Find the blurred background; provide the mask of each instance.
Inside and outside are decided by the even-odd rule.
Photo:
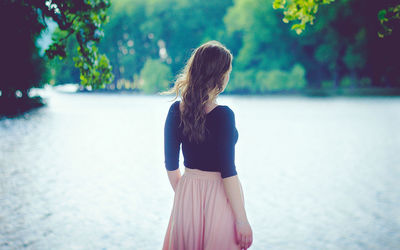
[[[400,102],[400,3],[396,0],[313,0],[309,1],[253,0],[219,0],[206,2],[195,0],[75,0],[63,1],[7,0],[0,3],[0,24],[3,35],[0,41],[1,62],[0,101],[0,249],[161,249],[173,202],[173,195],[164,166],[163,141],[164,122],[173,97],[158,94],[173,85],[174,80],[195,48],[210,40],[218,40],[229,48],[234,55],[232,75],[226,89],[217,100],[219,104],[230,106],[235,113],[239,138],[236,148],[236,166],[244,189],[247,213],[254,232],[253,249],[400,249],[400,243]],[[183,172],[183,157],[180,164]]]

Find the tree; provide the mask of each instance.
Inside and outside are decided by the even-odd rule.
[[[38,54],[38,50],[35,43],[39,35],[46,27],[46,19],[51,19],[57,23],[59,30],[63,31],[46,51],[46,55],[50,58],[58,57],[63,58],[67,57],[66,48],[66,42],[69,37],[75,36],[78,46],[78,56],[74,58],[75,64],[80,70],[80,80],[83,85],[90,85],[95,88],[101,88],[113,78],[108,60],[104,55],[99,54],[95,45],[103,35],[102,25],[107,21],[106,9],[110,6],[109,0],[50,0],[46,1],[40,0],[5,0],[0,2],[0,23],[3,35],[0,48],[2,53],[1,60],[2,77],[0,88],[2,98],[15,98],[16,90],[23,97],[28,97],[28,92],[31,87],[40,86],[41,76],[44,70],[43,59]]]
[[[291,21],[297,21],[299,22],[292,25],[291,29],[296,31],[297,34],[301,34],[306,27],[307,22],[312,25],[314,21],[316,15],[320,6],[330,4],[336,0],[274,0],[273,7],[275,9],[284,9],[284,15],[283,22],[287,23]],[[389,1],[391,2],[388,7],[381,9],[377,15],[379,21],[381,25],[381,29],[378,33],[378,37],[382,38],[386,35],[390,35],[392,32],[392,27],[396,21],[400,23],[400,4],[395,4],[394,1]],[[387,1],[381,1],[384,2],[389,2]]]
[[[48,82],[53,85],[56,85],[68,83],[80,83],[80,72],[78,68],[74,66],[74,58],[79,56],[78,53],[77,48],[79,45],[74,37],[70,36],[65,41],[65,49],[68,56],[63,58],[57,56],[52,59],[46,58],[46,65],[48,77]],[[58,40],[63,37],[65,37],[66,32],[56,28],[52,35],[52,40]]]
[[[228,6],[232,4],[232,0],[223,0],[206,2],[199,0],[120,0],[113,3],[109,11],[110,21],[104,26],[105,36],[99,44],[99,49],[109,56],[116,82],[121,79],[133,81],[135,75],[139,75],[148,58],[161,61],[170,68],[173,75],[177,74],[189,57],[192,49],[198,46],[204,41],[212,39],[218,39],[224,29],[223,17]]]
[[[99,49],[108,56],[113,67],[113,74],[115,75],[114,84],[123,79],[130,81],[134,81],[134,76],[139,74],[145,63],[148,57],[154,58],[158,58],[158,45],[154,43],[152,34],[142,30],[142,26],[148,19],[146,12],[146,0],[120,0],[114,2],[109,11],[110,21],[104,27],[105,36],[99,44]]]
[[[367,5],[365,0],[335,0],[335,3],[319,8],[312,25],[307,26],[299,35],[290,29],[291,23],[282,23],[283,13],[273,9],[274,0],[226,0],[205,2],[198,0],[119,0],[114,3],[109,11],[110,21],[104,28],[105,35],[99,44],[99,51],[109,56],[115,78],[116,88],[110,84],[109,89],[140,89],[138,85],[141,73],[148,60],[155,61],[170,69],[172,75],[176,75],[189,57],[192,50],[204,42],[211,39],[219,40],[231,50],[234,56],[232,77],[225,93],[242,93],[255,94],[285,91],[297,92],[306,88],[363,87],[367,86],[378,87],[400,87],[400,77],[398,73],[400,66],[398,46],[400,35],[396,26],[390,36],[381,39],[376,35],[381,26],[376,16],[379,10],[392,6],[395,0],[369,1]]]
[[[316,14],[320,5],[330,4],[336,0],[287,0],[289,1],[283,0],[274,0],[273,5],[273,9],[284,9],[284,15],[283,22],[287,23],[290,21],[300,21],[292,25],[292,30],[295,30],[297,34],[302,33],[305,28],[307,23],[313,24]]]
[[[39,16],[37,12],[32,10],[30,6],[14,1],[0,1],[0,25],[2,34],[0,50],[1,55],[0,59],[1,71],[0,89],[1,93],[1,98],[15,99],[16,90],[24,98],[28,97],[28,90],[32,87],[38,87],[44,69],[42,66],[42,58],[39,57],[37,48],[34,42],[44,28],[44,25],[40,22],[30,22],[33,20],[37,20]]]
[[[343,78],[352,80],[345,86],[358,87],[364,87],[369,84],[374,87],[400,87],[400,77],[398,73],[400,66],[398,45],[400,40],[400,29],[395,29],[391,35],[381,40],[377,35],[380,25],[377,19],[371,18],[387,4],[380,1],[372,1],[369,5],[365,5],[365,0],[338,0],[328,8],[319,8],[318,15],[313,24],[299,34],[288,29],[289,24],[282,22],[283,15],[273,9],[273,0],[235,0],[234,5],[228,10],[224,20],[227,28],[227,32],[240,37],[241,43],[234,61],[234,73],[232,77],[232,86],[228,90],[236,91],[235,86],[242,92],[249,93],[269,92],[270,89],[285,90],[289,87],[283,80],[285,75],[289,74],[294,65],[298,63],[304,68],[307,87],[316,88],[327,86],[326,82],[330,82],[329,86],[340,87]],[[274,80],[274,84],[267,84],[265,79]],[[273,74],[267,73],[273,70]]]
[[[169,67],[165,64],[157,60],[152,59],[148,59],[140,73],[140,81],[142,82],[141,87],[145,93],[149,93],[152,94],[158,92],[167,90],[170,80],[171,82],[172,75]]]
[[[109,0],[71,0],[67,1],[61,0],[44,1],[36,0],[28,0],[25,2],[38,11],[44,16],[52,18],[58,25],[59,30],[66,31],[66,36],[56,39],[46,52],[50,59],[58,56],[62,58],[66,57],[66,40],[69,36],[74,35],[78,43],[78,56],[74,58],[75,64],[80,70],[80,76],[81,84],[85,86],[90,86],[94,88],[103,88],[106,84],[111,82],[113,78],[111,71],[112,69],[106,56],[98,53],[95,43],[98,43],[103,36],[103,26],[107,21],[107,16],[106,11],[110,4]],[[42,22],[46,23],[44,17]]]
[[[141,26],[141,30],[146,34],[151,34],[152,39],[148,42],[150,47],[154,46],[159,49],[165,48],[165,58],[160,58],[169,64],[174,75],[178,72],[189,57],[191,52],[190,50],[198,46],[203,42],[214,39],[219,40],[220,33],[224,24],[223,19],[227,8],[232,4],[232,0],[205,1],[201,0],[148,0],[146,3],[146,12],[147,16],[146,21]],[[161,46],[159,46],[159,41],[162,41]]]
[[[387,35],[393,34],[392,33],[393,29],[391,28],[393,27],[395,22],[399,23],[400,21],[400,4],[385,8],[387,9],[381,9],[378,14],[378,18],[382,28],[378,33],[379,37],[383,38]]]
[[[281,17],[272,7],[273,0],[269,0],[266,5],[266,0],[236,0],[234,5],[228,9],[227,13],[224,19],[227,31],[231,36],[239,35],[242,42],[234,61],[234,66],[235,70],[232,77],[231,87],[226,88],[229,91],[243,93],[265,93],[278,91],[297,90],[305,86],[305,78],[306,71],[303,66],[298,65],[295,69],[295,71],[302,67],[302,76],[297,78],[291,76],[291,72],[294,66],[306,58],[302,51],[302,47],[298,39],[295,39],[295,35],[287,31],[287,24],[280,21]],[[298,83],[293,83],[292,79],[300,79]]]

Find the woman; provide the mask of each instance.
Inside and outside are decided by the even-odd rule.
[[[229,50],[217,41],[211,41],[202,45],[193,52],[184,69],[177,79],[173,88],[165,93],[175,93],[175,99],[180,95],[182,101],[176,101],[171,105],[166,119],[164,131],[165,164],[170,182],[175,193],[172,211],[164,241],[163,249],[181,249],[192,250],[203,249],[216,250],[247,249],[252,243],[252,231],[247,218],[244,205],[244,199],[240,182],[238,178],[234,160],[235,145],[238,139],[238,131],[236,130],[234,113],[228,106],[216,104],[216,98],[226,87],[232,67],[232,55]],[[185,171],[182,177],[179,168],[179,159],[180,145],[181,143],[184,159]]]

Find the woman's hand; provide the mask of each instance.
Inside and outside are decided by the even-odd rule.
[[[246,220],[236,220],[235,223],[236,238],[237,242],[239,245],[241,250],[249,248],[251,246],[253,239],[252,230],[250,225],[248,221]]]
[[[171,171],[169,171],[167,170],[169,180],[172,187],[175,193],[178,184],[181,177],[181,173],[179,167],[178,169]]]

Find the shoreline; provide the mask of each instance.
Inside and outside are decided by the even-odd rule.
[[[336,98],[340,97],[357,98],[395,98],[400,97],[400,88],[369,88],[357,89],[353,88],[351,89],[339,88],[337,89],[306,89],[302,91],[282,91],[259,94],[241,93],[222,93],[221,96],[228,97],[230,96],[235,97],[247,97],[252,98],[275,97],[279,98],[281,97],[292,98],[296,97],[311,98]],[[35,109],[46,106],[45,98],[40,96],[36,96],[29,98],[14,98],[16,99],[2,98],[0,97],[0,118],[10,118],[17,117]],[[121,95],[144,96],[161,96],[170,97],[174,95],[148,94],[135,90],[116,90],[112,91],[106,90],[96,90],[90,91],[86,90],[82,91],[81,90],[75,91],[62,91],[52,87],[55,92],[62,94],[97,95],[95,94],[108,95]]]
[[[252,97],[275,96],[285,96],[289,97],[293,96],[316,97],[392,97],[400,97],[400,88],[364,88],[360,89],[352,88],[338,88],[336,89],[305,89],[301,91],[279,91],[264,93],[255,93],[235,92],[221,93],[221,96],[247,96]],[[151,94],[144,93],[137,90],[91,90],[92,91],[84,90],[79,90],[75,92],[61,92],[66,93],[77,94],[75,93],[84,94],[125,94],[143,96],[164,96],[157,93]],[[170,95],[164,95],[167,96],[172,96]]]
[[[0,119],[3,118],[12,118],[20,116],[28,112],[36,109],[42,107],[46,106],[46,102],[45,101],[42,97],[38,96],[33,96],[35,97],[25,98],[1,98],[0,96]]]

